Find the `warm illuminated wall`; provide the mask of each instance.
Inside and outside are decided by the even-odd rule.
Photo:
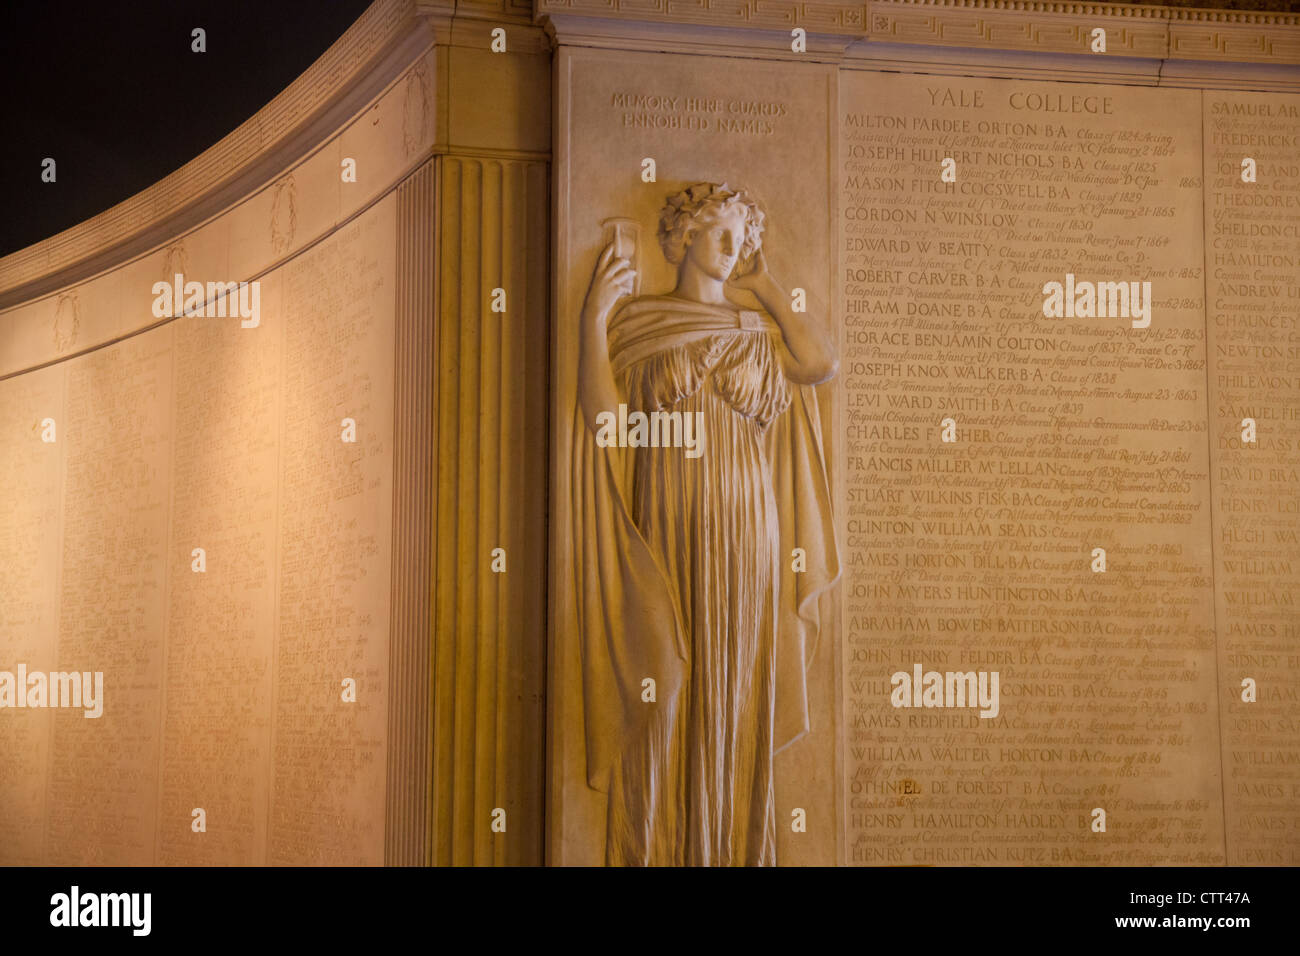
[[[792,864],[1295,863],[1296,792],[1286,768],[1298,759],[1296,658],[1281,651],[1298,633],[1295,402],[1300,399],[1300,351],[1295,347],[1300,17],[1098,4],[888,1],[777,6],[755,3],[622,10],[596,0],[540,0],[557,39],[555,467],[552,486],[550,861],[569,865],[604,862],[611,798],[591,786],[589,657],[612,652],[580,640],[592,594],[618,575],[590,571],[592,490],[577,402],[582,309],[617,217],[636,265],[640,296],[665,295],[678,277],[655,236],[666,198],[694,183],[726,184],[762,202],[766,267],[839,340],[840,373],[817,389],[842,571],[837,587],[820,598],[820,638],[791,685],[807,696],[810,732],[773,756],[775,860]],[[1043,310],[1044,283],[1079,280],[1146,280],[1154,290],[1149,328],[1111,317],[1049,317]],[[924,671],[1000,673],[999,714],[896,708],[891,679]],[[626,655],[654,679],[724,652],[714,631],[688,634],[684,651]],[[695,777],[669,766],[669,781],[706,806],[731,769],[722,759]],[[626,707],[647,712],[705,705],[626,695]],[[695,716],[690,742],[744,736]],[[687,528],[687,505],[666,506],[649,520]],[[1252,447],[1238,440],[1248,416],[1268,435]],[[631,621],[609,628],[632,645],[647,632]],[[781,720],[783,659],[775,653],[775,712]],[[696,840],[714,821],[701,811],[683,839]],[[734,283],[727,296],[742,309],[760,306]],[[1258,182],[1242,182],[1244,156],[1261,170]],[[1106,832],[1092,829],[1095,808],[1110,814]],[[1268,693],[1243,701],[1246,677]],[[783,625],[773,640],[793,644],[799,632]],[[715,621],[741,612],[709,603]],[[726,561],[683,547],[694,562]]]
[[[630,5],[602,0],[379,0],[313,68],[246,124],[157,186],[0,264],[0,671],[103,673],[103,716],[35,706],[0,710],[0,863],[599,864],[605,857],[607,798],[589,785],[575,586],[596,542],[575,531],[577,321],[599,251],[612,235],[635,236],[642,293],[664,293],[675,277],[654,236],[664,198],[697,181],[750,188],[767,212],[766,262],[838,338],[840,374],[815,392],[843,577],[814,603],[822,628],[803,661],[809,733],[772,757],[778,863],[1046,863],[1063,846],[1080,862],[1294,862],[1295,800],[1294,659],[1278,642],[1295,634],[1295,511],[1270,510],[1296,487],[1294,280],[1276,271],[1296,256],[1294,215],[1243,204],[1235,171],[1250,144],[1275,196],[1294,197],[1300,17],[1115,5],[989,0]],[[1144,366],[1150,341],[1042,317],[1036,290],[1075,261],[1100,268],[1106,248],[1035,189],[1066,184],[1015,161],[996,171],[981,151],[1050,153],[1044,129],[1018,130],[1017,92],[1046,103],[1110,97],[1115,111],[1062,117],[1071,143],[1117,134],[1160,137],[1156,177],[1099,206],[1094,234],[1114,246],[1142,234],[1160,291],[1159,345],[1189,349],[1175,366]],[[1038,659],[1007,658],[1009,724],[909,723],[889,704],[889,672],[946,655],[1020,653],[1017,636],[979,631],[1010,619],[1032,637],[1078,620],[1068,606],[1014,596],[1041,587],[1079,589],[1138,645],[1105,653],[1155,656],[1156,678],[1089,670],[1057,681]],[[1159,522],[1078,503],[1058,522],[1056,498],[1010,504],[951,477],[979,462],[1024,486],[1036,465],[1078,459],[1049,447],[1066,419],[1104,450],[1087,480],[1155,488]],[[983,379],[1089,349],[1138,361],[1052,406],[1003,425],[984,420]],[[1012,234],[1005,219],[939,221],[934,158],[964,149],[959,176],[1009,189],[1043,234]],[[256,316],[183,315],[154,301],[175,275],[197,282],[258,283]],[[936,449],[939,418],[926,400],[946,400],[976,437],[958,453]],[[971,318],[1017,324],[1024,352],[951,333]],[[1124,730],[1119,707],[1092,698],[1119,686],[1133,708],[1158,697],[1178,706]],[[1027,759],[1055,719],[1085,758]],[[1114,828],[1103,850],[1090,840],[1087,810],[1109,798]],[[1073,559],[1101,540],[1116,563],[1103,583]],[[1248,461],[1234,437],[1247,415],[1263,422],[1267,443]],[[951,138],[964,120],[1001,123],[978,146]],[[1008,531],[983,530],[979,510],[997,503]],[[891,316],[907,306],[937,308],[926,324]],[[1239,680],[1260,678],[1260,702],[1241,702]],[[1103,57],[1088,48],[1099,24],[1111,45]],[[975,292],[994,275],[1028,283]],[[1133,631],[1155,616],[1173,633]]]
[[[518,21],[515,49],[484,64],[488,22],[452,18],[452,4],[378,1],[312,69],[250,122],[159,185],[71,231],[0,261],[0,426],[4,432],[0,471],[11,491],[0,519],[0,670],[102,672],[102,717],[63,708],[6,709],[0,724],[0,863],[420,863],[485,846],[503,860],[539,860],[540,722],[527,717],[539,707],[538,627],[541,578],[529,587],[530,554],[540,555],[540,486],[525,475],[529,455],[544,456],[545,424],[535,421],[545,372],[524,352],[530,322],[544,341],[545,263],[518,235],[545,235],[546,104],[527,122],[462,108],[464,90],[486,71],[503,97],[547,70],[538,31]],[[434,787],[431,764],[479,759],[431,713],[431,682],[460,689],[457,732],[479,711],[492,727],[508,699],[520,746],[502,750],[490,791]],[[501,479],[500,505],[465,514],[455,493],[437,493],[435,475],[459,472],[472,488],[480,466]],[[512,812],[511,840],[490,848],[476,832],[498,805]],[[508,289],[512,328],[487,332],[483,313],[495,286]],[[496,546],[506,547],[516,573],[461,583]],[[177,274],[201,285],[201,300],[156,301]],[[457,382],[477,371],[461,349],[495,357],[468,394]],[[245,313],[217,290],[206,283],[244,283]],[[502,634],[476,647],[488,612]],[[492,544],[476,552],[481,523],[492,522]]]

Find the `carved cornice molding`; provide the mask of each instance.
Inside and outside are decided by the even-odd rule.
[[[1157,4],[1069,2],[1065,0],[868,0],[868,7],[910,7],[936,9],[1097,17],[1104,16],[1168,21],[1189,20],[1199,21],[1206,20],[1263,25],[1300,25],[1300,14],[1281,12],[1172,7]]]
[[[533,18],[533,0],[416,0],[417,7],[422,14],[503,21],[517,20],[524,22],[531,22]]]
[[[1162,22],[1209,22],[1272,27],[1300,26],[1300,13],[1171,7],[1151,4],[1067,2],[1063,0],[869,0],[865,3],[818,0],[797,3],[790,0],[535,0],[536,15],[568,14],[661,22],[706,23],[718,26],[749,26],[769,29],[803,27],[811,32],[863,35],[869,16],[885,12],[885,8],[915,10],[918,14],[930,16],[972,14],[1109,17]],[[509,5],[511,0],[482,0],[482,7]]]
[[[969,4],[892,2],[876,0],[870,4],[869,40],[875,42],[899,42],[937,46],[959,46],[980,49],[990,48],[1038,52],[1089,54],[1091,30],[1099,26],[1107,31],[1107,55],[1164,58],[1168,51],[1168,22],[1159,15],[1163,8],[1100,4],[977,2]]]
[[[1124,56],[1166,60],[1195,60],[1300,66],[1300,13],[1175,8],[1142,4],[1065,2],[1061,0],[869,0],[865,3],[768,0],[536,0],[536,12],[561,43],[613,45],[611,28],[593,28],[596,21],[731,29],[731,47],[742,49],[757,42],[766,56],[777,49],[760,39],[760,32],[788,34],[792,28],[803,27],[809,35],[809,50],[834,50],[833,37],[861,44],[894,43],[986,51],[996,50],[1090,55],[1091,30],[1099,25],[1107,30],[1108,57]],[[627,48],[638,48],[643,38],[624,27]],[[707,41],[721,50],[729,41],[713,36]]]
[[[801,27],[811,33],[858,37],[864,34],[868,4],[813,0],[809,2],[787,2],[783,0],[536,0],[537,16],[554,18],[565,15],[637,21],[784,30]]]
[[[1091,29],[1100,26],[1107,30],[1108,57],[1119,55],[1165,59],[1190,59],[1300,65],[1300,14],[1175,8],[1130,4],[1048,2],[1044,0],[870,0],[867,40],[871,42],[906,42],[927,45],[1089,55]]]

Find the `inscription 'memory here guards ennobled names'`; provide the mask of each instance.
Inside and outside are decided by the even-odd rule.
[[[847,467],[844,658],[846,850],[849,863],[1210,863],[1221,859],[1211,580],[1200,208],[1200,122],[1196,93],[846,73],[840,99],[843,445]],[[1000,670],[1002,702],[998,718],[890,709],[888,674],[918,664],[946,671]],[[1069,274],[1105,281],[1151,281],[1152,325],[1137,329],[1121,318],[1044,318],[1044,285]],[[956,421],[957,443],[939,441],[943,419]],[[1106,834],[1092,832],[1093,810],[1107,813]],[[956,182],[941,181],[943,160],[955,160]],[[1095,548],[1105,549],[1106,571],[1093,572]]]
[[[789,116],[789,105],[783,102],[724,96],[688,96],[625,91],[617,91],[610,94],[610,106],[618,111],[619,125],[626,129],[679,130],[698,132],[741,134],[751,136],[772,136],[777,132],[781,118]]]

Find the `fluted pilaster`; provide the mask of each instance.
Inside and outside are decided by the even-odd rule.
[[[437,490],[434,593],[433,730],[433,863],[441,864],[541,863],[543,818],[547,431],[547,165],[536,161],[445,156],[438,159],[439,223],[437,333]],[[493,831],[493,811],[505,810],[505,832]],[[495,548],[504,549],[505,572],[493,571]]]

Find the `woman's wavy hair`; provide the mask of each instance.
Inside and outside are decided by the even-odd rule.
[[[660,216],[658,238],[665,258],[673,265],[680,264],[693,233],[718,214],[735,206],[741,206],[746,213],[744,239],[734,274],[744,274],[750,267],[752,258],[761,246],[765,222],[765,215],[758,202],[741,189],[732,189],[727,184],[697,183],[668,198]]]

